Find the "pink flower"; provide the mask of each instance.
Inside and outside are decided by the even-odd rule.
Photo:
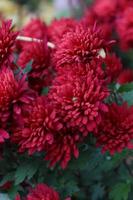
[[[118,77],[117,82],[121,84],[133,82],[133,70],[131,69],[124,69],[120,74]]]

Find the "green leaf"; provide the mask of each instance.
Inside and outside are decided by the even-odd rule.
[[[133,90],[133,81],[132,83],[128,83],[124,84],[119,87],[118,92],[123,93],[124,92],[128,92],[132,90]]]
[[[40,165],[40,162],[37,160],[31,160],[33,159],[25,161],[19,166],[18,167],[15,174],[15,185],[17,185],[24,181],[26,178],[29,179],[31,179],[34,175],[38,169]]]
[[[105,187],[101,186],[101,184],[96,184],[98,185],[94,185],[92,188],[92,200],[96,200],[103,199],[105,191],[104,192],[104,188]]]
[[[131,189],[131,187],[130,183],[119,183],[115,185],[114,184],[114,188],[113,186],[112,189],[109,195],[110,200],[127,200],[128,198],[129,193]]]
[[[123,95],[121,95],[123,99],[123,100],[127,102],[129,106],[133,105],[133,90],[129,92],[125,92],[121,94]]]
[[[48,87],[44,87],[42,90],[41,94],[43,95],[47,95],[47,94],[49,90],[49,88]]]
[[[0,182],[0,186],[1,186],[7,182],[9,181],[13,181],[14,179],[14,172],[9,172],[11,173],[7,173]]]

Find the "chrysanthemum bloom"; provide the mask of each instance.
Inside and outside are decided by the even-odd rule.
[[[20,33],[20,35],[33,38],[39,39],[43,39],[47,37],[47,28],[46,24],[40,19],[38,18],[34,18],[32,19],[31,19],[29,23],[25,26],[24,27]],[[27,45],[29,46],[31,43],[29,42],[24,41],[20,42],[22,46],[23,47]]]
[[[72,156],[73,156],[76,158],[78,158],[79,154],[78,146],[77,145],[82,142],[83,138],[80,134],[78,130],[74,129],[71,129],[65,126],[67,126],[64,122],[64,125],[62,129],[58,132],[56,133],[53,144],[51,145],[49,145],[45,148],[46,154],[45,160],[50,161],[50,165],[51,167],[58,163],[59,163],[63,170],[64,169],[67,167],[69,161],[71,160]]]
[[[19,56],[18,63],[18,65],[22,67],[24,69],[30,61],[32,62],[31,66],[32,68],[28,75],[29,79],[29,85],[30,85],[32,89],[34,89],[38,91],[44,86],[46,86],[50,83],[52,76],[50,73],[51,68],[49,67],[50,65],[50,52],[47,46],[47,42],[48,41],[44,40],[41,42],[31,42],[30,45],[27,46],[27,45],[23,47],[23,49]]]
[[[106,113],[104,113],[103,118],[99,126],[99,131],[95,135],[97,139],[97,146],[103,147],[102,148],[102,152],[108,151],[112,154],[114,154],[116,152],[120,152],[125,148],[133,148],[133,142],[132,144],[133,134],[133,107],[128,107],[126,103],[120,106],[114,103],[115,104],[109,105],[109,111]]]
[[[118,83],[121,84],[133,82],[133,70],[131,69],[124,69],[120,74],[117,80]]]
[[[107,41],[111,39],[113,27],[113,22],[108,22],[106,18],[99,18],[93,10],[93,7],[90,8],[85,11],[85,12],[84,16],[81,18],[80,23],[84,25],[86,27],[93,27],[95,22],[97,22],[97,26],[101,31],[104,39]]]
[[[21,114],[24,109],[23,109],[26,105],[30,103],[34,96],[30,90],[29,89],[26,81],[25,80],[25,76],[21,77],[15,77],[12,70],[6,67],[3,67],[0,72],[0,117],[1,125],[4,129],[6,127],[8,119],[12,114],[12,118],[13,118]]]
[[[12,54],[15,47],[15,41],[18,34],[18,33],[13,31],[11,26],[12,22],[13,21],[10,20],[6,21],[2,21],[0,28],[0,65],[5,64],[9,64],[12,60],[12,56],[13,56]]]
[[[103,75],[100,70],[98,66],[98,64],[94,63],[94,66],[89,66],[92,68],[88,69],[85,69],[85,65],[81,65],[82,70],[74,70],[70,71],[66,70],[67,71],[62,74],[57,76],[54,81],[49,94],[49,97],[54,105],[59,109],[64,121],[67,123],[67,127],[76,128],[85,136],[90,132],[95,130],[100,122],[102,113],[107,111],[107,106],[103,103],[104,99],[108,96],[108,92],[105,81]],[[70,68],[73,68],[72,64]]]
[[[103,65],[106,65],[102,67],[105,67],[105,69],[104,69],[108,77],[111,82],[113,81],[117,81],[116,80],[118,77],[122,69],[122,64],[120,58],[118,58],[115,54],[109,55],[110,54],[106,55],[106,57],[103,62]]]
[[[93,10],[98,17],[107,21],[114,17],[115,15],[116,10],[117,6],[117,0],[112,0],[114,1],[110,0],[96,0],[94,1]]]
[[[46,200],[60,200],[59,194],[52,188],[47,186],[48,185],[42,184],[38,184],[35,188],[31,190],[31,191],[28,195],[26,200],[43,200],[41,199]]]
[[[116,28],[120,42],[121,47],[123,50],[127,50],[131,48],[133,48],[133,7],[127,7],[121,14],[116,21]]]
[[[31,190],[28,195],[27,194],[26,200],[60,200],[59,194],[52,188],[46,185],[46,184],[41,183],[37,185],[36,186],[36,187],[31,189]],[[20,200],[20,196],[18,194],[15,200]]]
[[[75,20],[71,18],[62,18],[60,19],[54,19],[51,23],[48,28],[48,36],[51,42],[52,41],[54,43],[60,43],[60,41],[64,34],[65,34],[70,31],[74,31],[75,27],[77,24],[76,20]]]
[[[61,41],[61,42],[57,47],[57,49],[54,55],[54,61],[56,65],[56,68],[62,67],[67,64],[80,63],[88,63],[94,58],[99,56],[99,52],[101,49],[105,49],[107,46],[107,44],[102,36],[102,35],[99,29],[95,26],[92,28],[86,28],[83,26],[77,26],[74,31],[71,31],[65,34]]]
[[[39,152],[43,150],[46,144],[52,144],[54,139],[54,133],[62,128],[62,124],[60,123],[55,110],[54,110],[52,105],[48,104],[46,100],[42,97],[43,98],[40,97],[35,100],[32,105],[24,119],[24,123],[22,126],[16,127],[13,131],[12,141],[17,143],[19,146],[19,151],[22,152],[28,149],[28,153],[31,154],[38,151]]]

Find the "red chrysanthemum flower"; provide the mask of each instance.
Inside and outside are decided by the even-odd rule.
[[[36,187],[31,189],[31,190],[25,199],[26,200],[60,200],[59,194],[52,188],[46,185],[46,184],[41,183],[37,185],[36,186]],[[20,195],[17,195],[15,199],[16,200],[21,200]]]
[[[128,107],[126,103],[120,106],[119,106],[114,103],[115,104],[109,105],[109,110],[108,112],[103,114],[103,118],[99,126],[99,131],[95,135],[97,139],[97,146],[101,146],[102,148],[102,152],[108,151],[112,154],[114,154],[116,152],[120,152],[125,148],[133,148],[133,142],[132,144],[133,134],[133,107]]]
[[[102,101],[108,96],[108,92],[104,78],[104,74],[100,67],[99,67],[97,62],[92,62],[92,67],[90,64],[89,66],[83,65],[79,66],[79,68],[74,68],[73,64],[69,66],[74,70],[66,70],[66,73],[61,74],[56,77],[51,88],[49,95],[53,104],[60,110],[60,114],[63,116],[63,120],[67,123],[67,127],[77,128],[85,137],[90,131],[94,131],[101,120],[101,116],[103,111],[104,113],[107,109],[106,105]]]
[[[59,194],[52,188],[47,186],[48,185],[42,184],[38,184],[35,188],[31,190],[29,194],[27,196],[26,200],[60,200]]]
[[[13,21],[9,20],[7,21],[3,21],[1,22],[0,33],[0,65],[4,64],[8,64],[11,63],[13,55],[12,54],[15,47],[15,41],[18,34],[18,33],[13,31],[11,26],[12,22]]]
[[[29,23],[23,28],[20,34],[23,36],[34,38],[38,39],[42,39],[47,38],[47,28],[46,24],[40,19],[38,18],[35,18],[31,19]],[[24,41],[20,42],[20,40],[19,43],[21,43],[22,47],[26,46],[27,44],[28,46],[32,43]]]
[[[60,43],[61,39],[63,36],[65,34],[70,31],[73,31],[74,30],[76,25],[77,25],[77,21],[71,18],[62,18],[60,19],[54,19],[51,23],[48,28],[48,34],[50,41],[52,41],[54,43]]]
[[[35,100],[32,105],[24,119],[24,124],[14,130],[13,131],[12,141],[18,143],[20,152],[26,151],[27,149],[29,154],[32,154],[37,151],[39,152],[43,150],[47,143],[48,144],[52,144],[54,139],[54,133],[58,131],[62,128],[62,124],[60,123],[55,110],[54,110],[52,105],[48,104],[46,100],[42,97],[43,98],[40,97]]]
[[[117,80],[118,83],[121,84],[132,82],[133,82],[133,70],[131,69],[126,69],[122,71],[119,76]]]
[[[97,26],[101,31],[104,39],[107,41],[111,39],[113,27],[113,23],[111,21],[110,23],[106,20],[108,19],[103,18],[99,18],[93,10],[92,7],[90,10],[90,8],[86,10],[84,15],[83,18],[82,17],[80,23],[87,28],[88,27],[93,27],[95,22],[97,22]]]
[[[46,151],[46,155],[45,160],[46,160],[50,161],[50,165],[51,167],[55,165],[58,161],[63,169],[64,169],[67,167],[68,163],[71,159],[72,155],[76,158],[78,158],[79,154],[79,151],[77,146],[83,139],[78,130],[74,129],[69,129],[65,123],[64,122],[64,127],[57,133],[56,133],[53,144],[48,146],[47,147],[45,150]]]
[[[61,42],[57,47],[57,49],[54,55],[54,61],[56,65],[56,68],[62,67],[67,64],[80,63],[88,63],[93,59],[99,56],[99,52],[101,49],[105,49],[107,46],[107,44],[102,36],[101,32],[96,28],[98,27],[88,28],[84,28],[84,26],[77,26],[74,31],[71,31],[65,34],[65,35],[61,41]]]
[[[93,7],[93,10],[94,12],[97,16],[105,21],[107,21],[114,17],[115,15],[116,10],[117,6],[117,0],[112,0],[114,1],[110,0],[95,0]]]
[[[8,68],[4,67],[3,67],[0,72],[0,115],[1,127],[5,128],[7,124],[7,122],[10,116],[12,115],[12,118],[14,118],[19,115],[23,112],[26,105],[30,103],[34,96],[32,92],[29,89],[26,81],[25,80],[25,76],[21,77],[15,77],[12,70]]]
[[[116,28],[120,41],[121,48],[124,50],[129,50],[127,49],[133,48],[133,7],[129,7],[124,10],[126,11],[123,11],[116,21]]]
[[[31,42],[29,46],[25,45],[23,49],[19,56],[18,63],[18,65],[22,67],[22,68],[26,68],[27,64],[31,61],[32,62],[31,66],[32,68],[30,72],[28,74],[29,80],[29,84],[31,88],[38,91],[38,92],[45,86],[50,85],[52,77],[52,74],[50,64],[50,51],[47,46],[47,42],[48,41],[44,40],[41,42]]]
[[[108,54],[104,60],[103,63],[105,66],[105,71],[108,77],[111,82],[113,81],[117,81],[116,80],[120,73],[122,69],[122,64],[120,58],[119,58],[114,54],[110,55]]]

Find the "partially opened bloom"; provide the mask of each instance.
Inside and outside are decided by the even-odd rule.
[[[10,20],[5,21],[3,20],[0,27],[0,65],[5,64],[10,64],[13,59],[13,51],[15,47],[15,41],[18,34],[18,33],[12,30],[12,21]]]
[[[28,153],[31,154],[38,151],[38,152],[42,151],[47,144],[52,144],[54,139],[54,133],[62,128],[62,124],[60,123],[55,111],[52,105],[47,102],[43,97],[38,97],[32,104],[30,109],[26,116],[24,118],[24,122],[22,126],[16,127],[14,128],[13,132],[12,141],[18,144],[19,146],[19,151],[22,152],[28,149]]]
[[[114,103],[114,104],[109,105],[109,110],[108,112],[103,114],[103,118],[99,126],[98,132],[95,135],[97,139],[97,146],[99,146],[101,147],[103,152],[108,151],[112,154],[113,154],[117,152],[121,152],[123,149],[128,148],[133,148],[133,142],[132,144],[133,134],[133,107],[128,107],[126,103],[120,106]]]
[[[61,42],[57,47],[57,49],[54,55],[54,61],[56,65],[56,68],[63,67],[67,64],[82,63],[88,63],[93,59],[99,56],[99,52],[102,48],[103,49],[105,50],[107,46],[107,42],[104,39],[102,35],[100,30],[95,26],[94,26],[90,28],[86,28],[83,26],[77,26],[74,31],[71,31],[65,34]]]

